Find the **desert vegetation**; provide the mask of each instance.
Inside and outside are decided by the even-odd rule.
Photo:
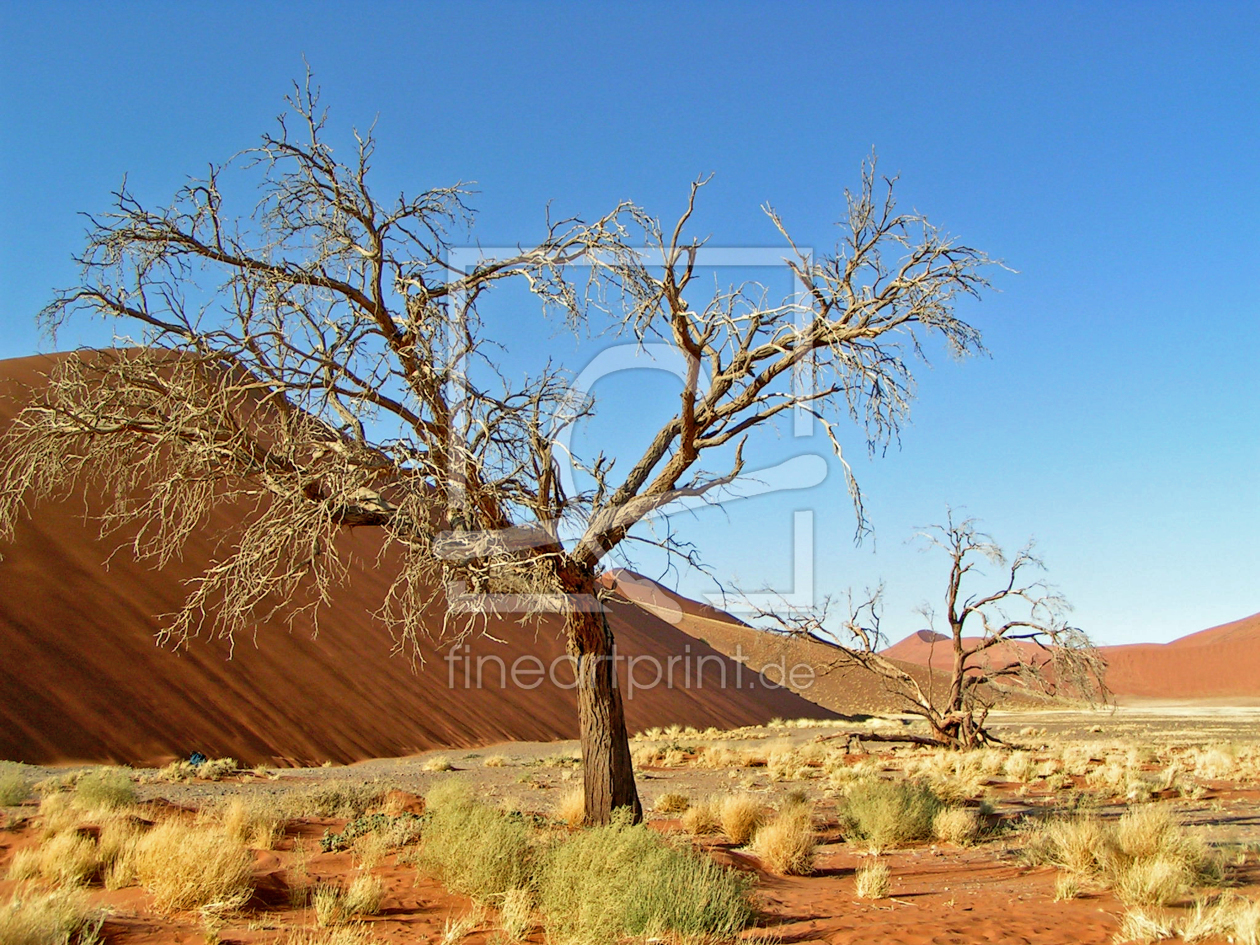
[[[1247,739],[1170,738],[1139,743],[1115,726],[1090,724],[1068,738],[1012,723],[1002,732],[1011,749],[943,750],[910,743],[869,752],[831,734],[855,728],[887,734],[909,728],[902,719],[831,723],[786,721],[743,729],[659,728],[631,740],[649,789],[647,823],[620,816],[604,827],[582,827],[583,792],[569,751],[503,752],[494,766],[444,752],[457,771],[415,760],[391,777],[362,777],[344,769],[311,769],[302,776],[240,768],[189,778],[121,768],[69,769],[56,774],[10,765],[29,795],[6,809],[1,926],[5,943],[127,941],[126,922],[110,911],[109,895],[136,889],[147,921],[223,940],[247,927],[267,941],[359,945],[390,941],[400,921],[421,921],[432,941],[715,942],[791,933],[793,904],[827,894],[852,904],[855,936],[862,909],[897,909],[910,888],[923,909],[953,909],[969,870],[1009,862],[1024,864],[1018,892],[1035,908],[1078,909],[1111,938],[1217,943],[1255,941],[1260,837],[1227,829],[1223,804],[1244,803],[1260,772],[1260,749]],[[950,866],[941,880],[926,880],[918,864],[925,855]]]

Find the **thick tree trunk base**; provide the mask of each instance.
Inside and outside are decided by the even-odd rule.
[[[607,824],[616,810],[627,810],[633,823],[643,820],[643,811],[635,782],[620,688],[617,682],[614,639],[603,612],[576,611],[570,614],[567,623],[568,649],[575,662],[578,695],[585,809],[584,822],[589,825]]]

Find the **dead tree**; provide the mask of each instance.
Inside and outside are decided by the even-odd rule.
[[[847,205],[836,250],[819,258],[796,250],[778,216],[767,207],[800,292],[773,305],[747,285],[704,293],[693,279],[702,242],[686,233],[703,180],[693,183],[685,212],[670,228],[628,202],[596,220],[550,221],[536,245],[460,270],[450,264],[451,229],[472,226],[467,192],[458,185],[384,201],[369,187],[374,138],[356,133],[348,164],[335,159],[310,79],[290,96],[291,111],[259,145],[183,187],[168,207],[149,208],[123,185],[109,214],[93,219],[78,286],[60,292],[41,315],[51,332],[76,313],[100,315],[116,323],[116,348],[64,358],[0,443],[0,536],[11,535],[15,518],[87,484],[108,498],[102,529],[133,528],[135,554],[163,562],[219,507],[237,510],[238,527],[163,632],[177,646],[201,634],[232,635],[277,612],[317,608],[349,574],[337,542],[348,527],[377,528],[401,560],[383,612],[404,645],[421,635],[475,633],[493,610],[561,611],[577,672],[587,819],[601,823],[619,806],[640,812],[599,575],[605,555],[631,537],[649,539],[640,523],[678,499],[710,496],[744,471],[746,435],[800,408],[819,418],[840,455],[837,422],[854,421],[873,449],[895,436],[913,398],[912,360],[931,336],[959,357],[981,350],[978,331],[952,314],[955,298],[982,290],[987,257],[895,207],[891,180],[878,180],[872,160]],[[511,281],[529,286],[541,316],[556,312],[574,333],[617,331],[638,344],[666,345],[688,365],[676,413],[663,417],[650,445],[616,473],[608,455],[588,456],[576,489],[561,476],[557,432],[594,409],[591,398],[573,396],[565,372],[547,363],[526,381],[501,375],[482,312],[492,289]],[[243,206],[234,195],[248,182],[262,189]],[[861,527],[860,493],[848,476]]]
[[[838,630],[828,628],[829,598],[817,612],[763,611],[759,615],[779,631],[826,644],[838,653],[829,667],[855,667],[878,678],[886,691],[900,699],[908,712],[926,719],[939,746],[970,749],[997,739],[984,727],[1000,686],[1049,696],[1064,695],[1094,703],[1107,700],[1104,660],[1087,635],[1064,619],[1070,607],[1061,595],[1033,573],[1045,571],[1030,541],[1009,561],[991,536],[977,530],[975,518],[956,521],[951,509],[944,525],[931,525],[918,536],[930,546],[944,550],[950,561],[944,612],[947,633],[936,634],[934,610],[924,606],[930,652],[924,672],[917,672],[883,654],[889,643],[881,629],[883,584],[859,598],[848,593],[848,614]],[[988,591],[975,589],[986,562],[1004,570]]]

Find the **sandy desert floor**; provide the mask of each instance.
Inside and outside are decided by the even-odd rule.
[[[743,937],[785,943],[1111,943],[1129,908],[1103,880],[1084,876],[1073,898],[1055,898],[1064,871],[1034,854],[1040,827],[1058,818],[1115,822],[1130,809],[1163,807],[1188,835],[1206,842],[1226,872],[1215,888],[1186,888],[1165,906],[1140,910],[1165,924],[1187,920],[1192,901],[1260,894],[1260,707],[1147,704],[1107,712],[1045,711],[994,715],[996,734],[1020,747],[1015,751],[981,751],[963,755],[832,737],[843,731],[893,733],[912,729],[905,718],[879,717],[860,723],[790,723],[722,732],[675,729],[645,732],[633,740],[640,786],[651,829],[680,838],[724,865],[755,875],[756,924]],[[260,809],[299,810],[295,800],[330,786],[371,793],[375,806],[396,814],[423,811],[423,795],[448,778],[469,781],[480,800],[522,814],[541,831],[568,832],[556,814],[581,780],[576,742],[519,743],[330,767],[235,772],[220,780],[160,781],[153,770],[131,771],[139,804],[136,816],[145,822],[215,810],[234,797]],[[87,888],[93,904],[107,911],[102,936],[109,943],[221,942],[284,943],[299,929],[315,929],[316,919],[301,889],[344,884],[363,867],[359,851],[321,852],[320,838],[343,829],[350,817],[286,816],[277,836],[252,853],[254,894],[243,908],[210,921],[196,912],[160,914],[143,887]],[[665,795],[683,795],[694,805],[733,792],[751,795],[769,812],[807,797],[818,842],[813,871],[805,876],[780,875],[718,831],[700,832],[677,811],[658,812]],[[845,813],[850,786],[864,780],[898,781],[917,777],[956,806],[973,811],[982,833],[961,843],[932,839],[879,845],[855,837]],[[371,942],[438,942],[451,922],[477,909],[470,899],[452,893],[409,862],[406,849],[393,849],[369,868],[384,884],[380,912],[359,919]],[[5,809],[0,839],[0,876],[10,871],[16,855],[41,841],[40,791],[23,804]],[[878,857],[891,871],[891,889],[880,899],[857,898],[854,873]],[[21,768],[48,795],[73,780],[78,768]],[[463,942],[505,942],[492,908]],[[22,886],[11,877],[0,882],[0,903]],[[525,940],[548,941],[540,925]]]

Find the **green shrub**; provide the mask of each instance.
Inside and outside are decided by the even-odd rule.
[[[321,851],[331,852],[349,849],[357,839],[371,833],[380,833],[385,837],[388,846],[401,846],[416,840],[421,834],[424,820],[422,816],[409,813],[392,816],[382,812],[363,815],[352,820],[339,833],[326,830],[320,841]]]
[[[74,786],[75,804],[87,810],[114,809],[134,805],[137,799],[134,787],[128,774],[122,769],[101,769],[89,773],[80,778]]]
[[[418,864],[450,888],[484,903],[528,883],[533,852],[528,828],[523,820],[486,806],[472,799],[470,793],[460,792],[448,785],[429,792],[422,840],[417,857]],[[445,784],[463,783],[453,779]]]
[[[726,869],[688,848],[676,848],[643,826],[631,826],[623,816],[610,825],[579,832],[551,849],[544,858],[539,877],[539,904],[552,939],[574,945],[602,945],[628,937],[694,937],[705,940],[731,938],[748,925],[754,914],[748,897],[752,878]]]
[[[926,783],[915,781],[891,782],[873,779],[855,782],[849,789],[842,820],[848,832],[881,848],[932,838],[935,816],[945,806],[937,794]]]
[[[25,801],[31,793],[31,784],[18,766],[0,765],[0,807],[15,806]]]

